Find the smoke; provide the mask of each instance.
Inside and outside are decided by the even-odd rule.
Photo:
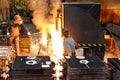
[[[57,9],[61,8],[60,7],[60,0],[31,0],[29,1],[29,5],[28,5],[30,10],[33,12],[32,14],[33,18],[32,21],[36,26],[36,30],[37,29],[44,32],[48,31],[49,27],[48,25],[50,24],[54,24],[55,23],[55,19],[57,15]]]

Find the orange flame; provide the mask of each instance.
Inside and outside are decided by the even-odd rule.
[[[52,75],[56,77],[56,79],[54,80],[59,80],[60,77],[64,75],[63,74],[61,71],[63,70],[63,67],[58,64],[59,65],[55,65],[54,70],[56,71],[54,75]]]
[[[49,1],[43,0],[36,0],[34,1],[30,0],[29,8],[33,11],[33,18],[32,20],[35,25],[36,25],[36,29],[40,30],[41,35],[42,33],[42,38],[40,40],[40,44],[42,44],[42,46],[46,46],[47,51],[47,55],[51,57],[51,60],[58,62],[59,62],[59,59],[63,58],[63,38],[61,36],[61,22],[60,18],[55,18],[58,17],[57,11],[60,7],[60,5],[61,1],[59,0],[47,0]],[[33,4],[35,5],[32,5]],[[55,56],[52,56],[53,55]]]
[[[60,59],[63,58],[63,38],[61,36],[61,23],[59,18],[58,23],[58,28],[56,31],[56,25],[54,24],[49,24],[50,28],[51,40],[52,44],[52,48],[53,52],[50,54],[53,54],[57,56],[59,60]],[[54,59],[56,58],[52,58]],[[55,60],[55,61],[56,61],[57,60]]]
[[[40,40],[40,46],[43,46],[42,50],[39,52],[41,52],[45,55],[50,56],[51,60],[52,61],[53,61],[57,64],[59,64],[59,61],[62,57],[63,59],[63,39],[61,35],[61,19],[59,18],[55,18],[58,17],[57,11],[60,7],[60,2],[62,1],[58,0],[33,0],[35,1],[31,0],[30,1],[29,7],[33,12],[33,18],[32,20],[36,27],[36,29],[40,30],[40,32],[42,35],[41,39]],[[58,70],[58,73],[55,75],[59,76],[58,74],[59,72]],[[56,79],[59,80],[59,79],[60,78]],[[35,5],[32,5],[33,4]]]

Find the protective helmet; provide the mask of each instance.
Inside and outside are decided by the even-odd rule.
[[[62,33],[70,32],[65,28],[63,28],[62,31]]]
[[[14,18],[14,20],[22,20],[21,16],[19,15],[15,15]]]

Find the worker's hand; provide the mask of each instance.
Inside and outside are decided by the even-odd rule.
[[[79,48],[78,44],[75,44],[75,49],[78,49]]]
[[[7,35],[10,35],[9,31],[8,33],[7,31]]]
[[[27,32],[27,35],[31,35],[31,33],[29,32]]]

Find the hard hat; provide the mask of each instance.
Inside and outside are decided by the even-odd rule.
[[[62,31],[62,33],[70,32],[65,28],[63,28]]]
[[[14,20],[22,20],[21,16],[19,15],[15,15],[14,18]]]

